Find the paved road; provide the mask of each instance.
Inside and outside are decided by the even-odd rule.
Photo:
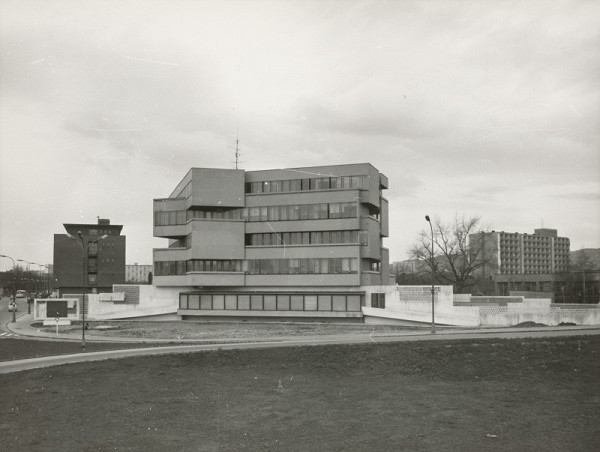
[[[18,336],[9,330],[6,326],[7,323],[12,322],[13,313],[8,311],[8,304],[10,300],[8,297],[0,297],[0,339],[4,337]],[[27,303],[25,298],[18,298],[16,299],[18,310],[16,313],[16,317],[27,313]]]
[[[445,341],[449,340],[494,338],[501,339],[550,337],[582,335],[600,335],[600,328],[596,327],[588,328],[564,328],[485,330],[455,330],[433,334],[422,332],[412,332],[388,335],[317,337],[297,339],[285,339],[257,342],[187,345],[170,346],[83,353],[10,361],[0,363],[0,374],[72,363],[77,363],[140,356],[147,356],[178,353],[187,353],[216,350],[303,346],[309,346],[341,344],[377,343],[434,340]]]

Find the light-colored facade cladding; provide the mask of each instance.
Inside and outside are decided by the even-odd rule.
[[[169,239],[169,248],[154,249],[154,286],[181,287],[179,315],[192,317],[199,315],[219,315],[331,317],[361,317],[360,306],[364,297],[358,292],[361,285],[389,285],[389,253],[382,245],[382,239],[388,235],[388,204],[381,191],[387,188],[387,178],[368,163],[344,165],[257,171],[192,168],[168,199],[154,199],[154,236]]]
[[[533,234],[510,233],[493,231],[485,233],[473,234],[469,237],[472,245],[484,241],[485,251],[483,257],[491,262],[483,270],[495,282],[497,294],[507,296],[510,290],[547,291],[553,291],[553,287],[557,274],[568,271],[569,265],[570,241],[565,237],[558,237],[557,230],[553,229],[536,229]]]
[[[136,263],[134,264],[125,266],[125,284],[138,283],[150,283],[152,279],[153,267],[152,265],[140,265]]]

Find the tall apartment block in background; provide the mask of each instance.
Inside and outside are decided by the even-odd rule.
[[[125,272],[125,282],[128,284],[152,284],[153,265],[141,265],[136,263],[132,265],[126,265]]]
[[[85,288],[88,293],[94,293],[111,292],[113,284],[125,284],[125,276],[126,237],[121,234],[123,225],[111,225],[109,219],[98,219],[98,224],[63,224],[66,230],[74,239],[70,238],[67,234],[54,234],[54,286],[61,294],[82,293],[85,283]],[[79,231],[83,239],[84,255],[80,242]],[[104,235],[108,237],[93,244],[93,242]]]
[[[345,319],[359,319],[365,300],[361,285],[390,285],[388,250],[382,246],[382,239],[388,236],[388,203],[382,194],[388,185],[388,179],[370,164],[345,165],[254,171],[222,169],[192,168],[168,198],[154,200],[154,236],[169,239],[169,246],[153,250],[154,271],[153,284],[158,287],[171,287],[179,293],[178,315],[188,319],[207,317],[291,317]]]
[[[559,237],[556,229],[535,229],[534,234],[511,233],[494,231],[471,234],[469,238],[471,247],[479,248],[483,241],[483,252],[480,257],[489,262],[481,270],[485,279],[493,281],[497,295],[507,295],[512,291],[555,292],[555,282],[561,278],[560,274],[569,271],[569,263],[570,243],[569,238]]]

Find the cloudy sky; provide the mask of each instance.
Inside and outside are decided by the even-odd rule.
[[[236,135],[240,140],[241,166],[246,170],[369,162],[389,177],[390,237],[385,241],[392,261],[407,259],[407,249],[425,226],[424,214],[450,221],[456,215],[479,215],[490,229],[531,233],[542,224],[571,239],[571,250],[600,246],[600,3],[593,1],[398,1],[194,1],[174,0],[116,1],[3,0],[0,5],[0,254],[44,264],[52,262],[54,233],[64,233],[63,223],[95,223],[98,216],[123,225],[127,240],[127,263],[151,264],[153,247],[166,246],[166,241],[152,238],[152,199],[168,196],[190,167],[233,168]],[[11,261],[1,258],[0,269],[10,268]]]

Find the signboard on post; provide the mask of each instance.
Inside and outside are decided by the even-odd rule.
[[[68,319],[68,304],[69,300],[65,299],[47,299],[41,301],[46,303],[46,313],[44,321],[43,320],[44,325],[48,325],[56,324],[57,335],[58,333],[58,325],[70,325],[71,323],[70,319]]]
[[[47,302],[46,317],[49,318],[53,317],[56,318],[66,318],[68,315],[68,311],[67,300],[48,300]]]

